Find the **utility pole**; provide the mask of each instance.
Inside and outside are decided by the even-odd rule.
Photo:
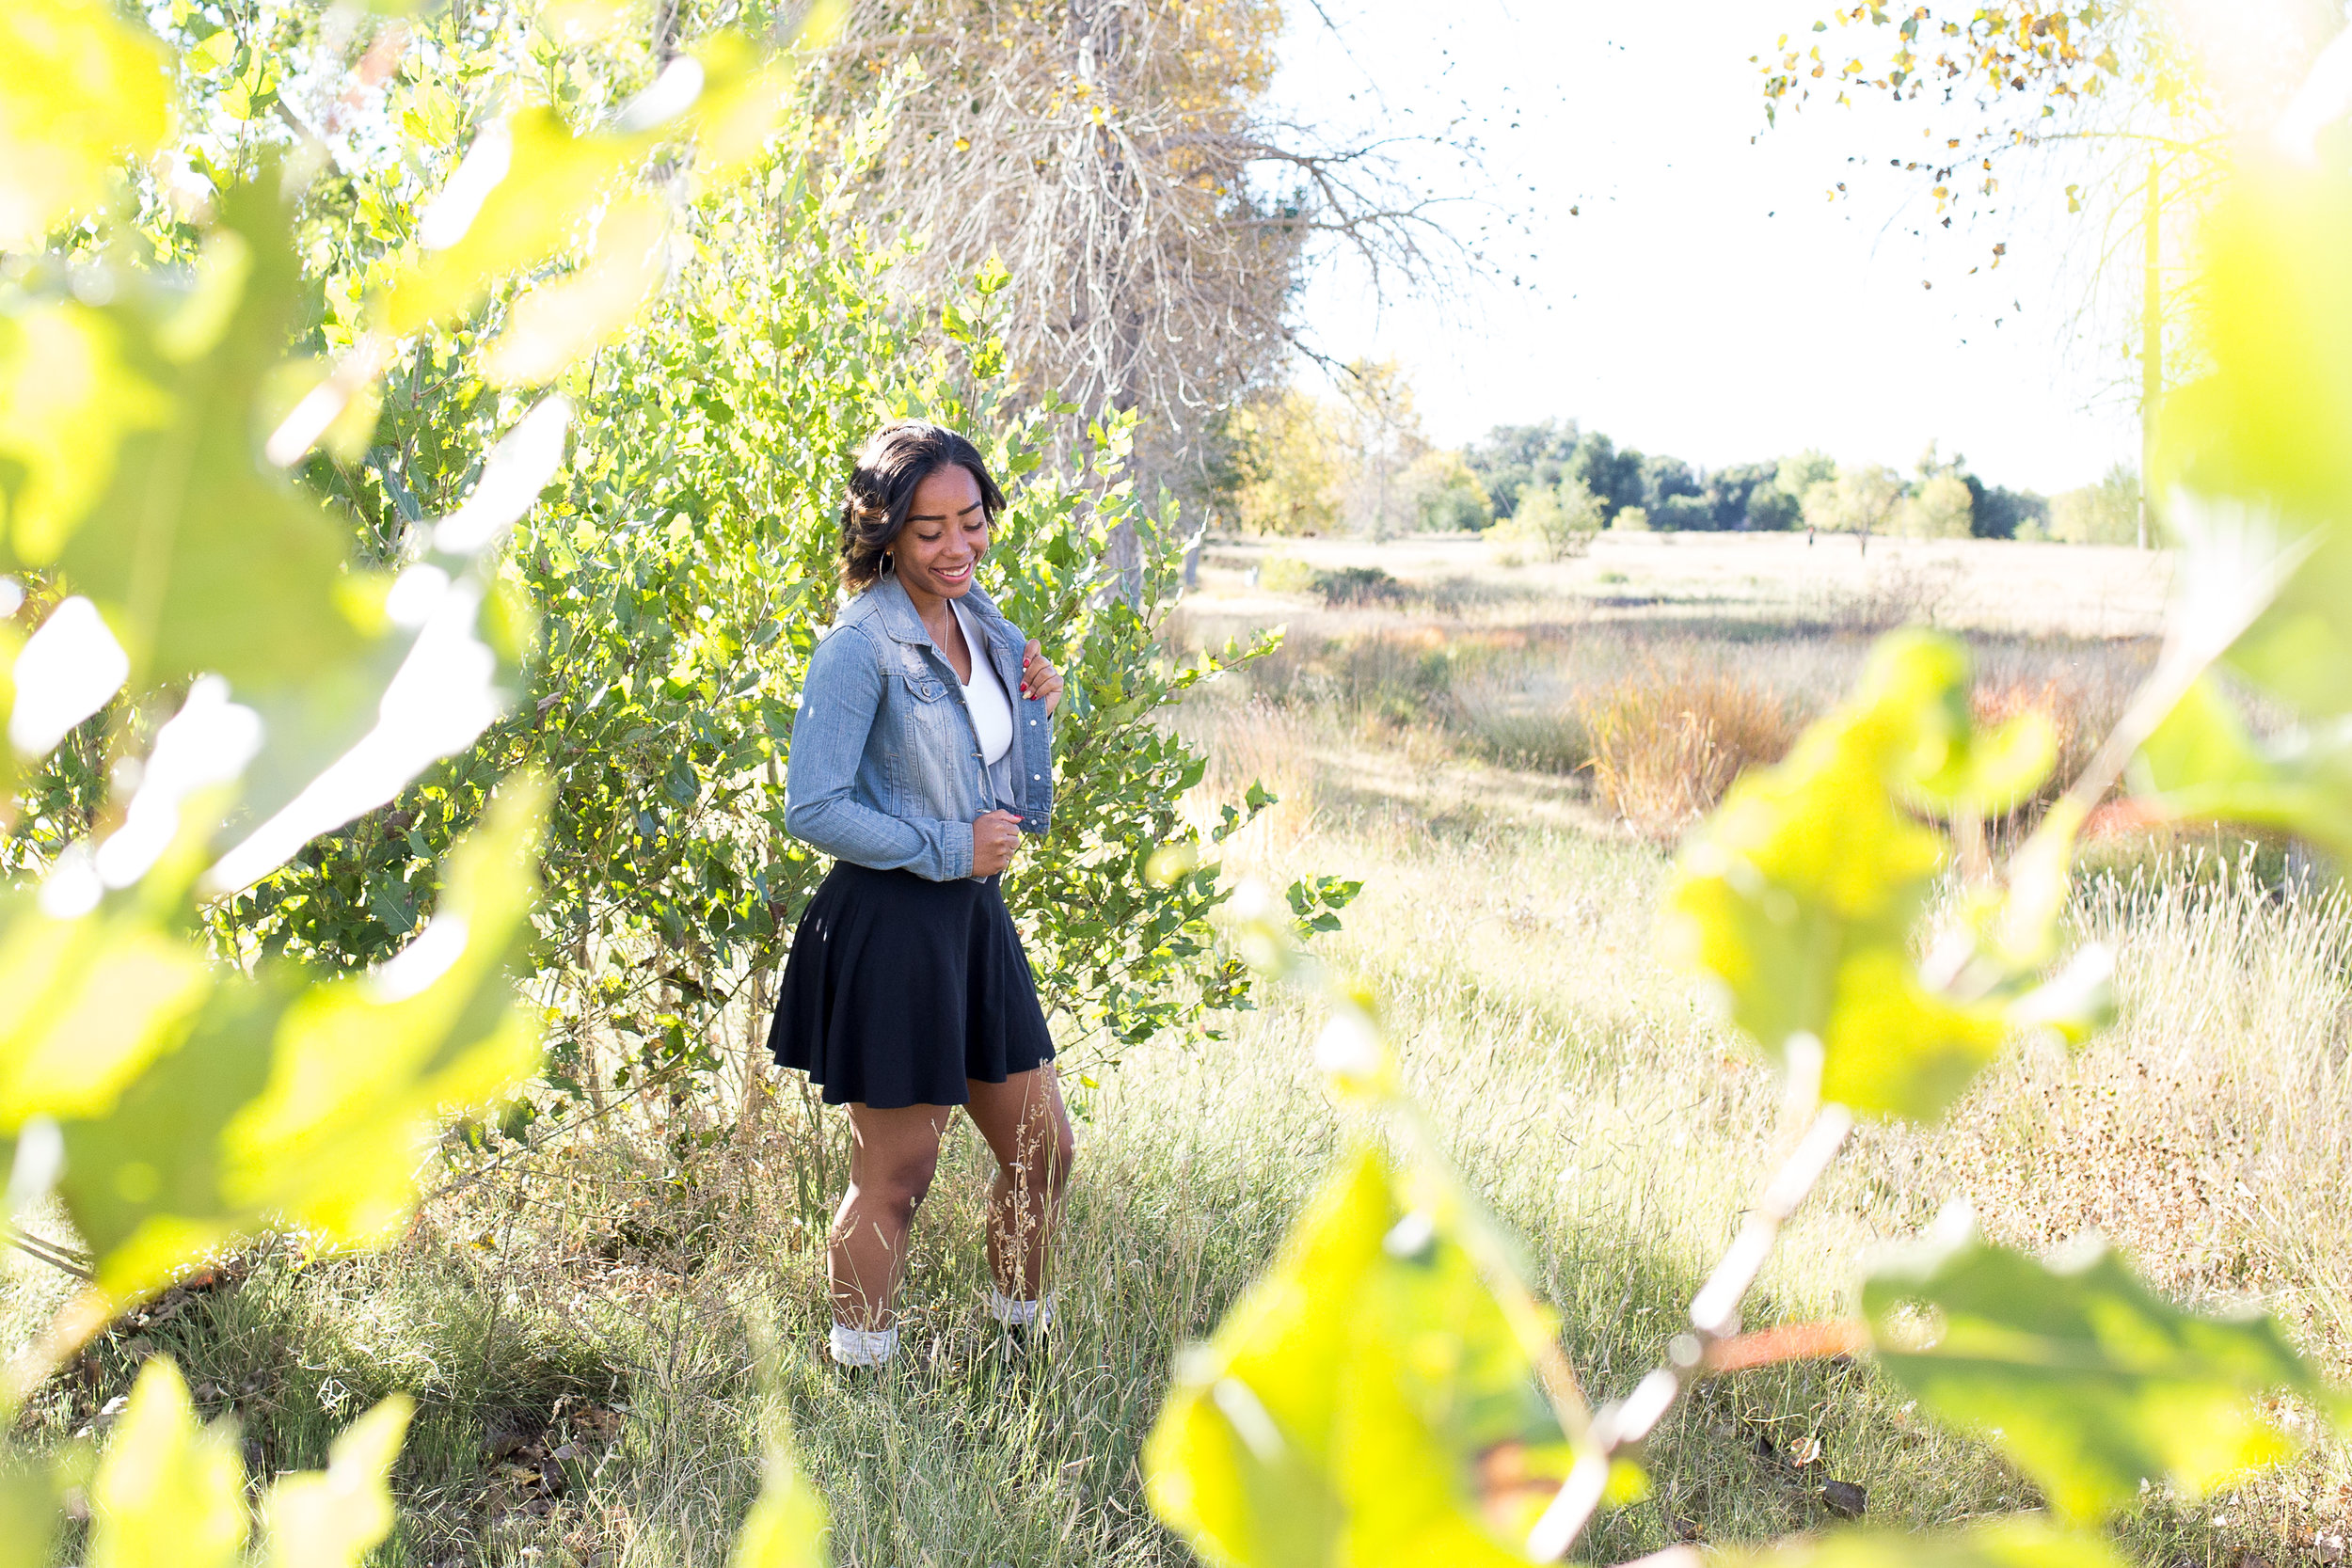
[[[2160,316],[2160,242],[2159,167],[2156,154],[2150,153],[2145,196],[2145,214],[2141,387],[2142,452],[2138,491],[2137,543],[2141,550],[2149,547],[2151,532],[2151,492],[2154,480],[2157,411],[2162,390],[2162,337]]]

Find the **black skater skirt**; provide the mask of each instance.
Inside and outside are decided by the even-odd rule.
[[[829,1103],[862,1103],[877,1109],[966,1103],[968,1078],[996,1084],[1052,1060],[1054,1051],[1029,967],[995,879],[935,882],[902,870],[877,870],[840,862],[819,887],[800,921],[788,955],[769,1046],[781,1067],[806,1072]]]

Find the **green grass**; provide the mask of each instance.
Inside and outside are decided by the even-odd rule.
[[[383,1253],[316,1260],[287,1245],[255,1250],[231,1282],[109,1335],[35,1399],[23,1423],[48,1441],[87,1426],[148,1353],[173,1355],[211,1413],[239,1419],[257,1472],[320,1464],[331,1433],[388,1390],[416,1393],[421,1413],[397,1478],[408,1513],[382,1560],[400,1564],[718,1564],[756,1482],[752,1324],[772,1327],[785,1346],[783,1397],[836,1521],[835,1560],[859,1567],[1185,1563],[1144,1507],[1136,1460],[1178,1347],[1213,1327],[1355,1128],[1328,1101],[1307,1058],[1322,1020],[1312,1002],[1278,994],[1205,1045],[1155,1044],[1072,1084],[1083,1142],[1058,1276],[1064,1313],[1049,1359],[1025,1369],[1002,1362],[986,1325],[978,1234],[986,1154],[961,1123],[917,1228],[903,1359],[877,1379],[848,1381],[824,1364],[820,1239],[844,1164],[844,1127],[789,1085],[741,1104],[745,1045],[708,1093],[639,1100],[567,1135],[451,1154],[444,1193]],[[1599,822],[1568,777],[1508,767],[1441,723],[1365,723],[1362,689],[1312,691],[1304,662],[1273,695],[1214,691],[1184,720],[1215,757],[1211,792],[1263,776],[1284,799],[1232,847],[1236,863],[1278,881],[1310,869],[1366,879],[1328,957],[1376,988],[1411,1084],[1470,1180],[1522,1237],[1534,1284],[1563,1313],[1567,1354],[1597,1395],[1623,1394],[1657,1358],[1788,1130],[1772,1080],[1652,949],[1668,853]],[[2078,1057],[2038,1049],[1993,1075],[1944,1130],[1868,1129],[1788,1235],[1751,1307],[1750,1325],[1849,1313],[1857,1260],[1911,1234],[1963,1191],[1996,1237],[2042,1247],[2096,1223],[2167,1289],[2201,1305],[2267,1304],[2340,1375],[2352,1370],[2352,1197],[2344,1189],[2352,924],[2342,902],[2279,894],[2274,865],[2106,848],[2077,917],[2122,953],[2120,1026]],[[1652,1497],[1602,1518],[1582,1555],[1613,1562],[1689,1536],[1727,1543],[1828,1526],[1821,1479],[1862,1484],[1875,1520],[1925,1527],[2031,1505],[2032,1492],[1978,1443],[1932,1428],[1867,1367],[1837,1363],[1736,1374],[1705,1386],[1656,1439]],[[2344,1520],[2352,1470],[2332,1444],[2290,1472],[2208,1505],[2157,1501],[2124,1531],[2136,1552],[2165,1566],[2287,1560]],[[20,1260],[10,1276],[9,1325],[20,1338],[57,1298],[57,1284]],[[1398,631],[1388,651],[1348,656],[1401,683],[1430,656]],[[1774,652],[1788,669],[1827,670],[1850,657],[1843,642]]]

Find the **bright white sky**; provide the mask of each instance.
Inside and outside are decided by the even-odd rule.
[[[1885,161],[1927,146],[1916,111],[1817,103],[1766,132],[1756,55],[1830,11],[1831,0],[1690,0],[1611,5],[1574,0],[1325,0],[1336,35],[1298,0],[1275,91],[1279,103],[1308,125],[1432,132],[1461,112],[1486,150],[1484,177],[1459,174],[1450,157],[1422,166],[1430,189],[1488,196],[1450,221],[1466,235],[1509,210],[1524,230],[1499,246],[1502,278],[1449,304],[1412,296],[1379,304],[1355,267],[1327,266],[1309,286],[1302,311],[1318,348],[1341,357],[1397,357],[1408,370],[1431,436],[1454,445],[1498,425],[1569,417],[1625,444],[1711,467],[1819,446],[1844,461],[1885,461],[1907,472],[1931,438],[1991,483],[2052,491],[2093,481],[2119,460],[2137,465],[2137,413],[2113,388],[2131,372],[2109,332],[2069,331],[2082,290],[2068,269],[2090,243],[2053,182],[2028,181],[2018,206],[1969,230],[1936,229],[1922,188]],[[1999,239],[2009,246],[2000,269],[1968,276]],[[1832,203],[1824,194],[1843,179],[1856,194]]]

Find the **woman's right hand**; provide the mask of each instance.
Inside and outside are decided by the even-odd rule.
[[[976,878],[995,875],[1008,867],[1018,846],[1020,835],[1020,817],[1016,813],[997,809],[985,815],[975,822],[973,830],[973,874]]]

